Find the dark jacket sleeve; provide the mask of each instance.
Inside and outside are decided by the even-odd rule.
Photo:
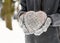
[[[20,16],[21,15],[25,12],[27,11],[26,0],[20,0],[21,9],[18,13],[19,18]]]
[[[50,25],[55,26],[60,26],[60,5],[59,3],[58,9],[56,14],[54,14],[50,15],[52,22],[52,24]]]

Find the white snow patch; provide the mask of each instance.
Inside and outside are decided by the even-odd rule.
[[[25,43],[25,38],[23,30],[20,28],[18,23],[17,20],[12,19],[13,31],[10,30],[6,28],[5,21],[3,21],[0,17],[0,43]]]

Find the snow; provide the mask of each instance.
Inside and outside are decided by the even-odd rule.
[[[25,43],[25,36],[23,31],[24,30],[20,28],[22,27],[20,27],[18,22],[17,21],[17,20],[12,19],[12,24],[13,28],[12,26],[13,30],[12,31],[7,28],[6,25],[5,21],[3,21],[0,17],[0,43]],[[2,7],[0,3],[0,14],[1,12],[1,7]],[[21,9],[21,5],[19,5],[19,11]],[[17,4],[16,2],[15,7],[17,7],[18,3]],[[16,12],[18,10],[15,10],[15,14]],[[4,3],[4,0],[3,1]]]
[[[25,36],[23,31],[24,30],[20,28],[22,27],[20,27],[18,22],[17,21],[17,20],[12,19],[12,23],[13,29],[12,31],[7,28],[6,29],[5,21],[3,21],[0,17],[0,43],[25,43]]]

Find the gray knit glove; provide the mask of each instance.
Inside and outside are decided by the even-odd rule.
[[[29,11],[26,13],[21,15],[19,19],[20,26],[22,27],[26,35],[33,34],[35,34],[37,30],[41,29],[42,25],[46,22],[47,18],[46,12],[45,14],[43,11],[33,12],[35,11]],[[50,25],[50,24],[49,23],[49,25]]]

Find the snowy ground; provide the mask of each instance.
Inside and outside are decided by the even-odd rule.
[[[3,21],[0,17],[0,43],[25,43],[25,39],[23,30],[19,27],[19,22],[18,24],[17,20],[12,19],[12,21],[13,31],[10,30],[6,28],[5,21]],[[1,9],[2,7],[0,3],[0,5],[0,11],[1,13]],[[18,5],[17,1],[15,5],[17,8],[17,3]],[[21,9],[21,5],[20,4],[19,9]]]
[[[23,30],[20,28],[18,23],[17,20],[13,20],[12,18],[13,31],[10,30],[6,28],[5,21],[3,21],[0,17],[0,43],[25,43],[25,40]]]

